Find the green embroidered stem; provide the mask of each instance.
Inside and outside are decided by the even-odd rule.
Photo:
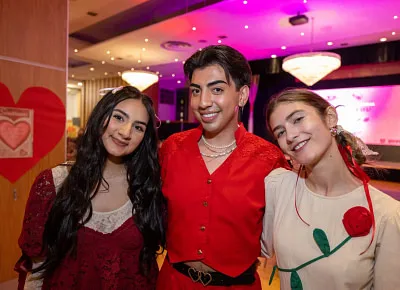
[[[337,246],[330,252],[330,256],[331,255],[341,248],[345,244],[353,237],[349,236]]]
[[[295,267],[297,268],[287,269],[281,268],[276,265],[273,268],[269,281],[269,285],[271,285],[273,278],[277,269],[282,272],[296,272],[301,269],[319,260],[327,257],[331,255],[337,251],[347,243],[347,242],[353,237],[349,236],[344,240],[331,251],[330,251],[328,255],[324,254],[309,261],[300,265],[301,266]]]

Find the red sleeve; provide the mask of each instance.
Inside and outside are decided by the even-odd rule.
[[[287,161],[287,160],[285,156],[279,148],[279,155],[275,164],[273,168],[274,169],[282,167],[288,170],[292,170],[290,166]]]
[[[55,188],[53,180],[52,171],[48,169],[39,174],[31,188],[28,200],[26,206],[22,229],[18,242],[23,254],[29,257],[40,257],[42,250],[42,237],[45,224],[56,194]]]

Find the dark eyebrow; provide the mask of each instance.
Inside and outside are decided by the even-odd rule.
[[[126,117],[127,118],[129,118],[129,115],[125,112],[122,110],[118,109],[114,109],[114,111],[116,111],[120,113]],[[142,121],[135,120],[134,123],[139,124],[141,124],[147,127],[147,123]]]
[[[293,117],[293,115],[297,114],[295,113],[303,112],[303,110],[296,110],[294,111],[288,115],[285,119],[287,121]],[[274,132],[282,127],[283,126],[279,125],[275,127],[272,131],[274,134]]]
[[[207,84],[207,87],[210,87],[217,84],[221,83],[228,84],[226,81],[222,80],[215,80],[217,81],[213,81]],[[200,89],[201,89],[200,85],[193,83],[191,83],[190,86],[193,87]]]

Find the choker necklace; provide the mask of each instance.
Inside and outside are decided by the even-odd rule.
[[[236,140],[235,140],[231,143],[227,145],[223,146],[216,146],[211,144],[207,142],[203,134],[201,137],[205,145],[208,147],[216,149],[226,149],[232,146],[236,143]]]
[[[235,145],[234,147],[228,150],[221,153],[215,154],[208,154],[201,152],[200,152],[202,156],[212,158],[216,158],[224,156],[232,152],[233,152],[233,151],[236,147]]]

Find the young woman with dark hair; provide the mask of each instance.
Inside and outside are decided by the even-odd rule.
[[[372,152],[361,140],[338,125],[338,116],[336,110],[325,100],[310,90],[302,89],[291,89],[282,92],[270,100],[266,114],[268,126],[284,153],[291,157],[300,167],[298,172],[281,169],[274,170],[265,178],[266,209],[262,239],[262,248],[265,256],[270,257],[275,253],[280,274],[281,289],[334,290],[348,290],[373,289],[377,290],[398,289],[400,284],[400,263],[398,258],[400,251],[400,203],[368,184],[369,178],[360,167]]]
[[[151,99],[133,87],[119,87],[105,95],[94,108],[90,116],[77,153],[76,162],[71,166],[59,166],[43,171],[37,178],[31,189],[19,242],[23,254],[15,269],[20,272],[19,287],[39,289],[154,289],[158,270],[156,262],[156,253],[164,243],[163,212],[163,198],[161,193],[160,170],[157,151],[156,118]]]

